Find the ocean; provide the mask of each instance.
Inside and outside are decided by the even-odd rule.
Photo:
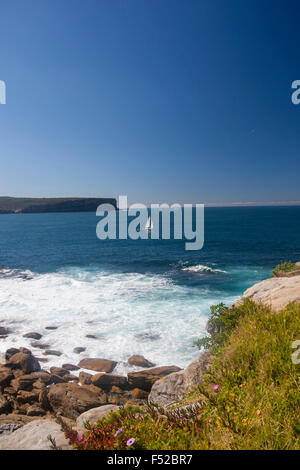
[[[67,362],[76,363],[83,357],[100,357],[119,361],[115,372],[123,374],[128,371],[126,360],[133,354],[141,354],[157,365],[176,365],[184,367],[200,354],[192,342],[203,336],[211,305],[221,302],[229,305],[241,296],[244,290],[255,283],[270,276],[273,267],[282,260],[300,260],[300,207],[240,207],[214,208],[205,208],[205,240],[203,249],[198,251],[185,251],[185,240],[99,240],[96,236],[96,225],[99,219],[92,213],[13,214],[0,216],[0,326],[7,326],[12,332],[5,338],[0,338],[0,354],[10,347],[28,346],[37,356],[42,357],[42,351],[32,346],[33,339],[23,338],[23,334],[33,331],[44,335],[40,341],[63,353],[61,357],[48,356],[49,361],[43,366],[59,365]],[[78,355],[73,352],[74,347],[86,347],[85,351]],[[49,325],[57,328],[49,331]]]

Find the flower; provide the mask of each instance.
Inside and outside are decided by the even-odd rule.
[[[114,435],[114,437],[117,437],[119,433],[123,432],[123,429],[121,428],[119,428]]]
[[[216,390],[214,391],[218,390],[219,386],[220,385],[216,384],[212,387],[214,389],[212,390]]]
[[[132,438],[127,441],[127,446],[130,446],[134,444],[135,440],[136,439]]]
[[[82,440],[84,436],[82,435],[78,435],[77,438],[78,441],[81,441]]]

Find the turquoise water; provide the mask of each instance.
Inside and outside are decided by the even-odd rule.
[[[97,240],[96,225],[99,219],[92,213],[30,214],[0,215],[0,323],[10,327],[13,333],[0,341],[0,353],[11,346],[30,346],[30,340],[21,337],[27,331],[37,331],[43,334],[43,341],[64,353],[60,359],[50,360],[49,365],[78,360],[79,357],[103,357],[120,361],[117,371],[126,372],[126,360],[132,354],[142,354],[159,365],[174,364],[184,367],[198,354],[192,342],[204,333],[210,305],[223,301],[229,305],[252,284],[269,276],[273,267],[282,260],[300,260],[300,207],[238,207],[232,208],[205,208],[205,244],[201,251],[184,251],[184,240]],[[72,352],[76,346],[86,346],[86,351],[79,356]],[[46,326],[57,326],[57,330],[47,330]],[[96,338],[86,338],[91,334]]]

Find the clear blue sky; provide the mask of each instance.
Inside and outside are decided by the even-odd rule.
[[[11,0],[1,2],[0,33],[0,78],[7,84],[7,105],[0,105],[0,153],[1,157],[0,194],[15,196],[112,196],[127,194],[131,202],[207,202],[300,200],[300,107],[291,103],[291,82],[300,78],[300,49],[299,45],[300,11],[299,1],[217,0]]]

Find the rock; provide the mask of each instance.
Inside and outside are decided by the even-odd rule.
[[[11,381],[11,386],[16,390],[30,390],[35,382],[39,380],[46,385],[50,384],[52,382],[52,378],[50,374],[46,372],[35,372],[26,375],[22,375],[15,379]]]
[[[106,399],[106,395],[101,393],[99,389],[96,390],[88,388],[91,386],[79,386],[78,384],[70,383],[63,383],[61,384],[51,385],[48,389],[47,397],[51,408],[56,414],[59,413],[66,417],[73,419],[76,419],[78,415],[92,408],[98,407],[100,405],[105,403]]]
[[[78,367],[90,370],[109,373],[113,371],[117,364],[117,362],[109,360],[98,358],[85,358],[87,359],[83,359],[79,362]]]
[[[17,390],[16,390],[12,387],[8,386],[10,387],[5,387],[3,390],[3,392],[4,394],[13,396],[13,397],[17,395]]]
[[[50,406],[48,399],[48,390],[45,388],[44,388],[40,390],[38,400],[41,407],[46,410],[50,410],[51,409]]]
[[[90,409],[90,410],[83,413],[77,418],[76,423],[77,431],[82,431],[86,428],[84,428],[84,423],[88,421],[89,421],[90,425],[94,425],[95,424],[100,420],[109,415],[111,411],[115,412],[119,410],[119,406],[108,404],[110,405],[104,405],[96,408]]]
[[[21,427],[21,425],[12,423],[8,423],[6,424],[0,424],[0,436],[7,435],[11,434],[13,432]]]
[[[24,338],[30,338],[38,340],[42,338],[42,335],[36,332],[30,332],[28,333],[23,335]]]
[[[26,374],[30,374],[31,372],[40,371],[40,365],[36,358],[32,355],[30,351],[25,348],[20,348],[18,352],[12,355],[6,362],[5,366],[11,369],[18,369],[22,370]]]
[[[62,383],[66,383],[65,377],[61,377],[61,376],[55,374],[51,374],[51,383],[56,384]]]
[[[8,335],[11,331],[7,328],[3,327],[0,326],[0,336],[4,336]]]
[[[143,399],[143,400],[148,398],[149,393],[145,391],[138,388],[135,388],[132,392],[132,397],[135,399]]]
[[[27,409],[27,413],[25,413],[29,416],[41,416],[45,415],[45,410],[44,410],[37,404],[33,404]]]
[[[74,353],[79,354],[82,352],[83,352],[87,349],[84,347],[75,347],[73,350]]]
[[[209,372],[211,364],[211,356],[209,352],[204,352],[199,358],[194,361],[185,369],[171,374],[155,382],[152,388],[148,398],[149,403],[156,403],[162,406],[166,406],[180,401],[185,395],[193,390],[197,385],[203,381],[203,376]]]
[[[90,385],[92,382],[92,374],[91,374],[81,371],[79,374],[79,379],[81,384],[84,385]]]
[[[31,404],[38,401],[39,399],[39,391],[37,390],[29,391],[21,390],[19,391],[18,392],[16,398],[16,402],[20,404]]]
[[[156,365],[149,361],[143,356],[141,355],[132,355],[128,360],[128,364],[134,366],[149,368],[154,366]]]
[[[14,377],[11,371],[5,368],[1,368],[0,371],[0,387],[5,387],[10,384],[10,382]]]
[[[61,356],[62,354],[62,352],[55,350],[50,350],[48,349],[42,354],[46,355],[50,355]]]
[[[51,450],[52,446],[48,438],[49,435],[55,440],[57,447],[58,447],[64,450],[71,450],[71,447],[68,442],[63,431],[62,431],[60,426],[55,421],[48,419],[37,419],[25,425],[8,436],[0,436],[0,450]]]
[[[300,303],[300,274],[292,277],[280,277],[282,278],[275,277],[264,280],[254,285],[245,291],[241,299],[237,301],[234,305],[239,305],[243,299],[248,298],[252,299],[255,303],[260,303],[260,302],[276,311],[279,311],[286,307],[289,303],[293,302]]]
[[[52,375],[53,374],[58,375],[62,377],[70,373],[69,372],[69,371],[63,368],[59,367],[50,367],[50,371]]]
[[[10,413],[5,415],[0,415],[0,426],[5,425],[14,425],[20,427],[31,422],[37,418],[33,417],[29,417],[25,415],[22,415],[14,413]]]
[[[159,367],[140,371],[136,372],[132,372],[128,373],[128,377],[129,387],[132,389],[138,388],[148,392],[150,391],[152,386],[155,382],[161,378],[174,372],[177,372],[181,370],[178,366],[164,366],[163,367]]]
[[[128,389],[128,382],[127,377],[113,374],[99,373],[101,374],[97,374],[93,375],[91,380],[92,384],[103,389],[104,390],[109,390],[112,386],[116,386],[122,389]]]
[[[42,349],[49,349],[50,347],[50,345],[46,343],[42,343],[37,341],[36,342],[32,342],[31,345],[32,347]]]
[[[10,411],[11,411],[11,402],[6,399],[7,398],[2,395],[0,395],[0,414],[6,413]]]
[[[79,370],[80,368],[78,366],[71,364],[66,363],[68,364],[64,364],[63,363],[62,368],[66,370],[71,371]]]
[[[6,360],[10,359],[10,357],[19,352],[19,349],[14,348],[10,348],[6,351],[5,356],[5,360],[8,361]]]
[[[72,374],[68,374],[68,375],[63,376],[63,379],[68,382],[79,382],[79,378],[76,376]]]

